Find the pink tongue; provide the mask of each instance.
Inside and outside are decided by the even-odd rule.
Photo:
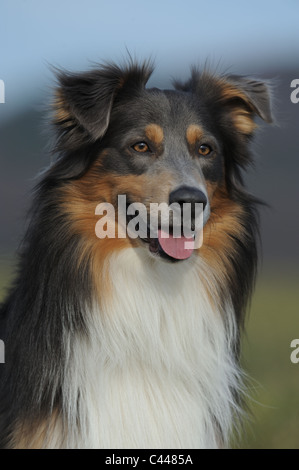
[[[186,259],[190,257],[193,252],[194,246],[194,238],[189,238],[182,236],[178,238],[174,238],[172,235],[162,231],[163,230],[158,230],[158,236],[159,242],[164,252],[173,258],[178,259]]]

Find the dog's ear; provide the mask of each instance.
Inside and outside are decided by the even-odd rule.
[[[108,128],[111,111],[114,101],[124,90],[135,93],[144,88],[152,72],[152,68],[150,64],[146,63],[139,65],[131,63],[126,68],[121,68],[113,64],[104,66],[89,72],[76,74],[75,73],[61,72],[57,72],[58,85],[55,98],[53,105],[53,120],[59,134],[60,146],[64,147],[76,147],[83,144],[87,141],[95,141],[103,136]]]
[[[257,126],[254,120],[256,115],[268,123],[274,122],[271,110],[270,89],[266,83],[246,77],[233,75],[218,77],[206,71],[202,73],[193,68],[191,78],[187,83],[175,82],[175,88],[184,91],[190,91],[198,95],[202,102],[207,103],[212,110],[217,109],[227,117],[237,131],[244,135],[251,135]]]
[[[254,120],[256,115],[268,123],[273,123],[273,118],[271,108],[270,92],[269,87],[266,83],[241,76],[228,76],[219,80],[219,100],[228,112],[236,129],[243,134],[247,135],[251,135],[257,126]]]

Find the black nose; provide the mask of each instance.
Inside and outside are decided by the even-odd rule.
[[[170,193],[169,198],[169,204],[171,204],[175,202],[181,204],[185,203],[189,203],[193,205],[196,203],[200,203],[203,204],[203,209],[204,209],[207,203],[207,198],[205,194],[200,190],[196,188],[189,186],[182,186],[175,190]]]

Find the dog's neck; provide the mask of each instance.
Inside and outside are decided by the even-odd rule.
[[[71,348],[65,371],[65,386],[63,390],[63,403],[68,417],[69,447],[118,447],[151,448],[218,447],[223,437],[228,435],[237,406],[234,395],[240,386],[240,374],[232,352],[236,332],[234,317],[229,297],[223,305],[210,295],[216,288],[214,274],[208,271],[199,256],[181,263],[172,264],[150,258],[142,249],[126,249],[110,257],[107,261],[108,288],[95,303],[90,313],[89,330],[87,337],[78,337]],[[80,413],[80,423],[86,427],[78,432],[74,417]]]

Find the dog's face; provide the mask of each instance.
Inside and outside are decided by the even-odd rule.
[[[145,89],[145,84],[151,72],[146,66],[140,67],[132,66],[125,71],[113,66],[79,76],[61,75],[55,110],[55,122],[60,132],[60,145],[64,152],[70,154],[91,147],[93,156],[85,172],[76,182],[77,202],[84,200],[89,204],[75,217],[83,230],[83,220],[94,228],[94,219],[86,217],[86,212],[101,202],[109,202],[119,210],[119,195],[125,196],[126,224],[131,223],[134,212],[126,210],[132,204],[142,204],[146,210],[146,221],[141,235],[131,238],[128,230],[125,240],[121,239],[122,246],[128,244],[146,249],[150,255],[172,261],[189,258],[195,250],[185,243],[193,238],[184,236],[183,231],[186,222],[195,234],[200,228],[199,219],[204,227],[211,227],[211,216],[216,207],[228,201],[233,202],[233,189],[239,177],[239,169],[247,163],[248,155],[247,146],[255,128],[254,116],[258,115],[267,122],[271,121],[268,91],[264,84],[238,77],[217,78],[206,73],[200,74],[194,71],[190,80],[185,84],[176,84],[176,90]],[[177,217],[174,212],[169,213],[169,232],[167,237],[162,236],[163,217],[154,204],[174,205],[181,210]],[[177,237],[172,234],[179,224],[183,234]],[[157,223],[154,232],[152,218],[157,214]],[[119,223],[119,211],[114,215]],[[73,211],[69,204],[68,213]]]
[[[188,250],[177,252],[171,245],[179,242],[179,237],[174,243],[172,235],[175,225],[183,223],[183,209],[175,222],[172,211],[169,215],[170,221],[170,236],[159,240],[159,231],[151,237],[149,232],[152,227],[150,220],[155,214],[155,204],[184,207],[185,212],[190,204],[189,220],[184,220],[191,228],[199,225],[199,221],[194,219],[201,217],[200,209],[203,208],[203,225],[208,221],[210,213],[210,201],[216,186],[222,180],[224,172],[221,147],[206,118],[204,107],[194,101],[189,94],[182,92],[151,90],[144,90],[139,96],[112,112],[109,128],[103,140],[104,149],[102,158],[98,160],[104,172],[119,176],[112,198],[116,206],[118,194],[125,194],[127,205],[134,203],[143,203],[147,210],[147,225],[148,233],[136,239],[139,244],[147,243],[151,254],[174,260],[183,259],[192,253]],[[158,213],[158,229],[164,221]],[[195,215],[196,203],[199,210]],[[166,256],[168,251],[174,256]]]

